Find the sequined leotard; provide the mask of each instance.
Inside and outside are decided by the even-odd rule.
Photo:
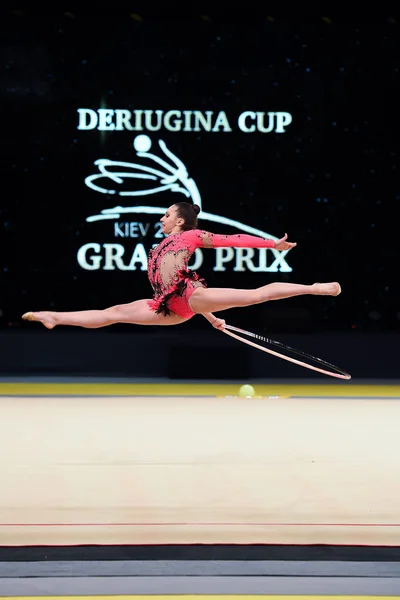
[[[190,307],[189,298],[197,287],[201,286],[206,287],[207,283],[196,274],[188,269],[188,263],[192,255],[197,248],[235,247],[256,248],[275,248],[275,241],[245,234],[229,235],[220,235],[197,229],[179,233],[171,234],[149,252],[148,263],[148,276],[154,292],[153,298],[149,303],[150,308],[157,313],[168,315],[171,311],[184,318],[191,318],[195,314]]]

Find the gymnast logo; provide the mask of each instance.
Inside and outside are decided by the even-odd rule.
[[[114,161],[107,159],[97,159],[94,164],[98,167],[100,173],[86,177],[85,184],[94,190],[103,194],[125,196],[146,196],[168,191],[180,193],[201,207],[201,197],[195,182],[189,176],[186,168],[182,161],[169,151],[164,141],[159,140],[159,145],[166,157],[170,159],[170,163],[154,154],[149,152],[152,145],[151,139],[146,135],[138,135],[135,139],[133,145],[138,158],[147,159],[159,166],[155,168],[143,164]],[[111,219],[120,218],[121,214],[126,213],[155,214],[164,214],[167,207],[138,206],[124,207],[119,206],[109,209],[105,209],[98,215],[92,216],[85,219],[89,222],[105,219]],[[137,179],[143,182],[149,182],[155,186],[133,190],[126,190],[122,188],[125,180]],[[100,179],[107,179],[111,185],[106,187],[93,183]]]
[[[95,191],[109,196],[130,197],[145,197],[170,192],[183,195],[187,201],[197,204],[201,209],[201,220],[229,226],[248,234],[276,239],[273,235],[230,218],[203,211],[201,196],[195,181],[189,175],[185,165],[166,145],[162,139],[157,142],[161,152],[161,156],[151,152],[152,142],[149,136],[141,134],[134,139],[133,145],[138,162],[129,162],[115,161],[105,158],[97,159],[94,164],[98,167],[99,172],[85,177],[85,185]],[[231,248],[217,248],[214,271],[225,271],[227,263],[234,262],[234,271],[293,271],[284,258],[288,251],[279,251],[272,249],[257,249]],[[98,214],[87,217],[86,222],[92,222],[107,220],[116,220],[127,214],[147,215],[163,215],[168,207],[143,204],[126,207],[119,205],[101,210]],[[145,250],[135,253],[128,267],[122,260],[122,254],[125,250],[123,246],[116,244],[104,244],[109,255],[105,257],[105,265],[117,264],[120,270],[135,270],[135,263],[142,261],[142,270],[148,267],[143,262],[146,256]],[[136,237],[148,235],[149,224],[136,223],[115,223],[114,230],[115,237]],[[100,257],[89,265],[86,254],[88,250],[100,251],[99,244],[87,244],[78,251],[78,262],[84,268],[89,269],[100,268]],[[191,268],[199,268],[202,262],[202,250],[196,249],[195,263]],[[267,263],[267,250],[273,254],[273,262]],[[163,237],[160,227],[155,236],[157,238]]]

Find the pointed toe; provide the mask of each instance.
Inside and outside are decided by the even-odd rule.
[[[337,283],[337,287],[338,289],[335,295],[336,296],[337,296],[341,294],[341,287],[339,283]]]
[[[23,314],[22,317],[23,320],[32,321],[37,321],[37,319],[34,314],[33,312],[27,312]]]

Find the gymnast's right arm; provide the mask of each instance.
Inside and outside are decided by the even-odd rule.
[[[276,241],[271,239],[254,236],[246,234],[224,235],[216,234],[202,230],[191,230],[184,233],[195,249],[202,247],[206,248],[229,247],[258,248],[271,248],[279,250],[288,250],[296,246],[296,243],[287,242],[287,234],[281,239]]]

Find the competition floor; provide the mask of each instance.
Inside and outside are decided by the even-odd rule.
[[[239,384],[76,382],[0,381],[0,562],[0,596],[59,595],[199,594],[338,595],[400,596],[400,385],[282,383],[255,384],[257,397],[250,399],[237,397]],[[310,565],[308,551],[314,548],[359,548],[370,553],[358,560],[356,552],[339,561],[316,556]],[[237,549],[234,562],[225,555],[219,568],[215,552],[197,562],[187,559],[189,547]],[[142,555],[128,553],[128,549],[180,548],[179,560],[168,554],[153,555],[156,561],[141,563]],[[250,549],[263,548],[254,560],[248,561]],[[294,563],[285,548],[300,550]],[[105,550],[98,564],[92,548]],[[382,547],[386,553],[384,558],[375,558]]]

